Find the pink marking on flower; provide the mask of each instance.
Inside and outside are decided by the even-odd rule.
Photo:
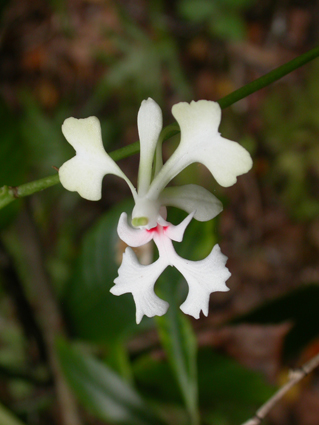
[[[150,233],[155,233],[153,232],[159,233],[159,229],[158,226],[159,228],[158,224],[157,226],[150,229],[146,229],[147,232]]]
[[[163,231],[165,232],[169,227],[170,226],[162,226],[158,224],[157,226],[150,229],[146,229],[147,232],[150,233],[155,233],[160,234],[162,230]]]

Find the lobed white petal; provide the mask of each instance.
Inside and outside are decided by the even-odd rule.
[[[76,156],[65,163],[59,168],[59,176],[61,183],[67,190],[76,191],[84,198],[90,200],[97,200],[101,199],[102,178],[107,174],[114,174],[124,179],[129,185],[134,196],[135,190],[131,183],[116,164],[105,151],[103,146],[100,123],[96,117],[91,117],[83,119],[77,119],[72,117],[65,120],[62,126],[62,131],[68,142],[72,145],[76,152]]]
[[[147,191],[150,185],[153,160],[158,138],[162,128],[162,113],[160,108],[156,102],[153,99],[149,98],[143,101],[138,113],[138,130],[140,142],[140,159],[138,179],[138,191],[140,195],[144,195]]]
[[[134,228],[129,225],[127,219],[127,214],[123,212],[120,217],[118,224],[117,231],[120,238],[123,241],[128,245],[132,247],[138,247],[147,243],[153,238],[153,234],[145,229]]]
[[[176,187],[169,187],[164,189],[160,196],[161,205],[177,207],[189,213],[194,212],[194,218],[199,221],[208,221],[215,217],[222,211],[223,207],[221,202],[214,195],[204,188],[200,186],[192,184]]]
[[[216,102],[201,100],[197,102],[185,103],[180,103],[173,106],[172,112],[181,128],[181,141],[177,153],[182,159],[186,166],[194,162],[199,162],[205,165],[213,175],[219,184],[226,187],[234,184],[237,180],[237,176],[248,172],[252,166],[252,160],[249,153],[241,146],[237,143],[226,139],[220,136],[218,129],[221,117],[221,110],[219,104]]]
[[[200,100],[198,101],[192,101],[191,103],[183,102],[173,105],[172,109],[172,113],[179,125],[181,130],[185,134],[181,137],[188,137],[181,143],[189,143],[189,139],[197,138],[199,133],[204,136],[209,136],[218,134],[218,130],[221,120],[221,108],[217,102],[205,100]]]
[[[181,140],[178,147],[154,179],[148,192],[148,196],[152,198],[157,198],[169,182],[178,174],[189,165],[196,162],[204,164],[209,170],[215,178],[218,183],[225,187],[233,185],[236,181],[238,176],[249,171],[252,166],[252,160],[249,153],[241,146],[237,143],[224,138],[217,132],[221,117],[221,109],[217,102],[201,100],[197,102],[185,103],[180,103],[173,106],[172,112],[178,123],[181,131]]]
[[[156,281],[168,264],[160,258],[155,262],[146,266],[140,264],[131,248],[127,248],[123,256],[123,260],[118,272],[119,276],[114,281],[115,285],[111,288],[110,292],[115,295],[121,295],[125,293],[132,293],[136,306],[136,322],[139,324],[144,314],[149,317],[158,316],[165,314],[168,308],[168,303],[157,296],[154,291],[154,286]]]
[[[86,152],[88,154],[98,154],[103,155],[105,152],[102,140],[100,123],[97,117],[93,116],[86,118],[82,119],[78,119],[73,117],[67,118],[64,122],[62,126],[62,131],[64,135],[67,140],[72,146],[76,151]]]
[[[229,290],[225,282],[231,275],[229,271],[225,266],[227,259],[227,257],[222,254],[218,245],[216,245],[211,252],[205,259],[196,262],[183,259],[180,256],[174,264],[177,269],[184,275],[189,287],[189,292],[185,301],[180,307],[183,312],[192,316],[198,320],[201,310],[206,317],[208,313],[210,293],[218,291],[224,292]]]
[[[89,161],[80,155],[77,155],[65,163],[59,168],[59,175],[60,181],[64,188],[70,191],[74,191],[78,192],[80,196],[87,200],[96,201],[101,199],[102,180],[105,174],[105,167],[96,165],[98,164],[94,161]]]

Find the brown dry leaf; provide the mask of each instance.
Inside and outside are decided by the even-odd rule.
[[[267,326],[246,324],[235,326],[229,326],[216,330],[208,330],[200,334],[198,342],[202,345],[208,345],[220,349],[243,365],[249,368],[263,373],[269,381],[276,382],[276,378],[281,366],[281,357],[284,338],[290,328],[289,322],[277,325],[265,325]]]

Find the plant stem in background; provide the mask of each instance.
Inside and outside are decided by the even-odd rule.
[[[306,376],[319,366],[319,354],[318,354],[310,360],[301,367],[295,370],[291,371],[288,382],[283,386],[262,406],[258,409],[254,417],[247,421],[243,425],[259,425],[269,412],[279,400],[281,400],[286,393],[295,385]]]
[[[36,227],[31,214],[26,207],[23,213],[19,218],[18,225],[19,239],[24,247],[27,263],[29,265],[30,283],[30,291],[34,308],[37,313],[39,323],[41,327],[46,347],[48,357],[48,361],[53,377],[56,396],[59,408],[59,417],[56,422],[60,425],[81,425],[82,421],[77,409],[77,405],[72,393],[68,387],[59,362],[55,344],[56,338],[64,334],[64,327],[61,313],[57,302],[52,291],[48,274],[44,266],[43,251]]]
[[[311,61],[319,56],[319,47],[317,47],[297,57],[283,65],[278,67],[270,72],[246,85],[217,101],[222,109],[230,106],[240,100],[248,96],[269,85],[287,75],[302,66]]]
[[[217,101],[222,109],[224,109],[265,87],[271,84],[311,61],[319,56],[319,47],[316,47],[268,73]],[[6,186],[0,187],[0,209],[4,207],[13,201],[18,198],[27,196],[45,189],[59,183],[59,176],[55,175],[14,187]],[[136,142],[110,153],[111,158],[116,161],[133,155],[139,152],[139,142]],[[164,141],[180,132],[176,122],[162,129],[161,140]]]
[[[45,189],[55,185],[59,182],[59,178],[58,174],[51,176],[47,177],[15,187],[8,186],[6,185],[0,188],[0,209],[4,207],[16,199],[23,197],[28,196]]]

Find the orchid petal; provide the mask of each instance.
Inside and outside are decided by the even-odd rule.
[[[197,185],[190,184],[182,186],[165,188],[160,196],[161,205],[171,206],[179,208],[189,213],[195,211],[194,218],[199,221],[206,221],[210,220],[219,214],[223,208],[222,203],[214,195],[204,188]]]
[[[73,192],[74,191],[78,192],[81,197],[88,200],[96,201],[101,199],[102,185],[102,181],[105,174],[105,167],[101,166],[102,167],[97,166],[95,161],[89,161],[83,158],[79,155],[77,155],[63,164],[59,169],[59,176],[62,186],[66,189]]]
[[[151,179],[152,167],[153,160],[158,138],[162,128],[162,113],[160,108],[156,102],[153,99],[149,98],[143,101],[138,113],[138,128],[140,143],[140,159],[138,179],[138,193],[143,196],[147,191],[149,187]]]
[[[221,110],[218,103],[204,100],[188,103],[183,102],[173,106],[172,113],[180,126],[181,130],[181,138],[179,155],[184,157],[183,161],[188,165],[194,162],[199,162],[205,165],[210,171],[220,185],[227,187],[233,185],[237,180],[237,176],[248,172],[252,166],[252,160],[249,153],[241,146],[237,143],[226,139],[220,136],[218,129],[221,117]]]
[[[132,247],[138,247],[147,243],[153,238],[152,232],[149,232],[145,229],[132,228],[128,223],[127,218],[127,214],[123,212],[120,217],[118,224],[117,231],[120,238],[123,241],[128,245]]]
[[[173,225],[168,223],[166,223],[170,225],[164,229],[164,232],[166,236],[175,241],[180,242],[183,240],[184,233],[188,225],[192,219],[194,215],[194,212],[193,212],[187,216],[179,225]]]
[[[148,194],[151,198],[156,198],[168,183],[178,174],[189,165],[196,162],[201,163],[207,167],[220,185],[227,187],[233,185],[236,181],[238,176],[249,171],[252,166],[252,160],[249,153],[241,146],[237,143],[224,138],[217,132],[221,117],[221,112],[220,107],[217,102],[201,100],[197,102],[186,103],[182,102],[173,106],[172,112],[180,127],[181,131],[181,140],[179,145],[173,154],[165,164],[159,173],[154,179],[150,187]]]
[[[122,263],[118,271],[119,275],[114,281],[116,285],[111,288],[110,292],[115,295],[121,295],[125,293],[132,293],[136,306],[136,322],[139,324],[144,314],[145,316],[152,317],[156,315],[161,316],[166,313],[169,305],[166,301],[160,299],[154,292],[154,286],[156,281],[168,264],[160,258],[155,262],[146,266],[139,263],[132,249],[127,248],[124,253]]]
[[[225,266],[227,259],[227,257],[222,254],[218,245],[216,245],[211,252],[205,259],[196,262],[183,259],[180,256],[174,263],[175,267],[183,274],[189,286],[189,292],[185,301],[180,307],[183,312],[192,316],[198,320],[201,309],[206,317],[208,315],[209,301],[210,293],[218,291],[225,292],[229,290],[225,283],[231,274]]]
[[[59,168],[59,176],[61,183],[67,190],[76,191],[84,198],[90,200],[97,200],[101,199],[102,178],[107,174],[114,174],[124,179],[130,187],[135,197],[135,190],[131,183],[117,165],[104,150],[101,133],[101,129],[99,121],[96,117],[91,117],[84,119],[77,119],[72,117],[65,120],[62,126],[62,131],[68,142],[72,145],[76,152],[76,156],[65,163]]]

